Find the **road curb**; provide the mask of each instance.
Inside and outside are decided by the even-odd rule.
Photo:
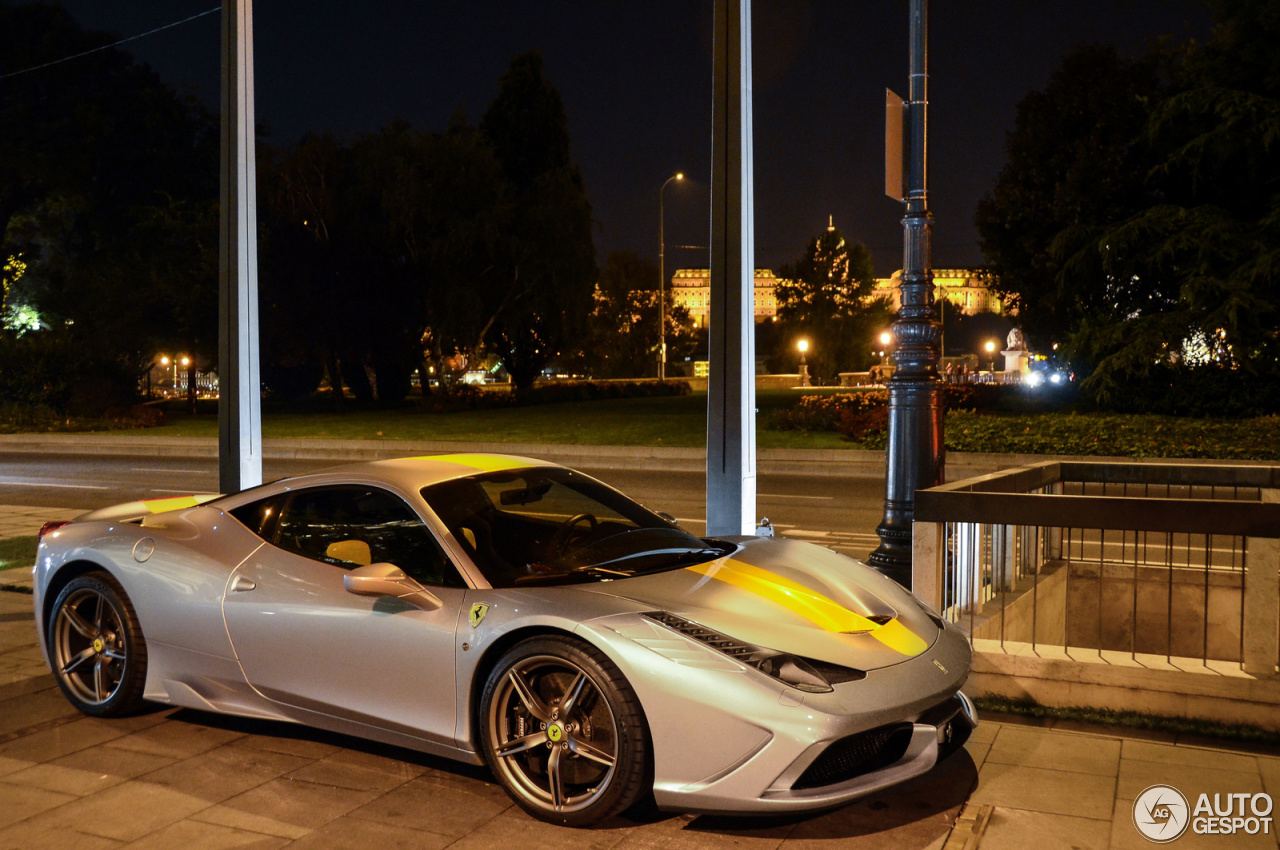
[[[263,457],[267,460],[318,460],[338,463],[446,453],[500,453],[532,457],[589,469],[633,469],[696,472],[705,470],[706,456],[704,448],[446,441],[360,440],[312,438],[276,439],[263,439]],[[210,437],[164,437],[129,434],[0,434],[0,452],[163,457],[218,457],[218,439]],[[884,478],[887,465],[883,450],[834,449],[758,449],[757,472],[764,475],[798,474],[858,478]],[[948,480],[952,481],[1044,461],[1222,463],[1203,459],[1172,459],[949,452],[946,459]],[[1247,465],[1251,461],[1231,461]]]

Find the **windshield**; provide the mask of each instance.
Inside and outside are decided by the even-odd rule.
[[[424,499],[462,546],[493,587],[602,580],[691,565],[720,556],[732,548],[726,544],[699,539],[605,485],[582,474],[560,467],[535,467],[518,470],[485,473],[432,485],[421,490]]]

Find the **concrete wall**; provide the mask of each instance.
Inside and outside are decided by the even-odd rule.
[[[1139,567],[1136,575],[1132,565],[1106,564],[1099,588],[1098,565],[1073,563],[1069,571],[1060,562],[1043,567],[1038,587],[996,597],[987,607],[985,619],[973,627],[974,638],[1197,658],[1241,662],[1242,576],[1239,572],[1211,571],[1207,581],[1204,569]],[[1206,597],[1208,614],[1207,657],[1206,652]]]

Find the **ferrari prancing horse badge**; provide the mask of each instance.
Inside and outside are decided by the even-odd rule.
[[[485,617],[489,608],[488,603],[476,603],[471,608],[469,612],[469,622],[472,628],[476,628],[481,624]]]

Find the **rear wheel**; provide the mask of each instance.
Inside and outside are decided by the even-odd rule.
[[[122,588],[109,574],[94,572],[73,579],[56,598],[48,630],[49,652],[57,682],[69,701],[82,712],[95,716],[116,716],[138,710],[143,704],[147,657],[145,642],[133,608]]]
[[[517,644],[499,661],[486,685],[480,708],[484,755],[494,774],[523,809],[546,822],[583,827],[629,808],[643,794],[649,759],[648,735],[639,701],[619,670],[595,648],[570,638],[538,637]]]

